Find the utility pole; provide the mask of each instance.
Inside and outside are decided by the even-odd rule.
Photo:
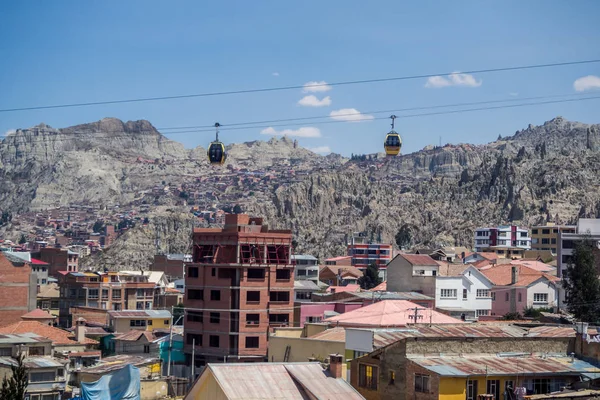
[[[193,383],[195,376],[195,337],[193,338],[192,357],[192,366],[191,368],[192,374],[191,378]]]
[[[172,349],[173,329],[173,316],[174,308],[172,305],[170,324],[170,335],[169,339],[168,356],[167,373],[167,377],[169,377],[171,373],[171,353]]]
[[[419,314],[418,316],[419,311],[424,310],[426,310],[426,308],[415,307],[413,308],[409,308],[409,310],[414,310],[414,322],[416,325],[418,318]]]

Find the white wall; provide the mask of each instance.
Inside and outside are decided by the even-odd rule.
[[[527,289],[527,306],[536,308],[547,307],[552,307],[556,306],[556,299],[557,291],[556,287],[548,282],[547,280],[543,279],[532,285]],[[534,303],[534,293],[548,293],[548,304]]]
[[[436,279],[436,307],[443,307],[461,308],[468,310],[491,310],[492,306],[491,298],[477,298],[477,289],[485,289],[491,291],[492,286],[490,282],[482,276],[482,274],[473,267],[469,267],[462,276],[456,277],[444,277],[438,276]],[[456,299],[441,298],[441,289],[456,289],[457,293]],[[463,289],[467,289],[467,300],[463,299]]]
[[[346,328],[346,339],[345,348],[349,350],[365,352],[371,352],[374,350],[373,343],[373,338],[374,334],[372,330]]]

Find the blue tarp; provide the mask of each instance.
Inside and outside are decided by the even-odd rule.
[[[131,365],[127,365],[121,369],[105,375],[99,380],[95,382],[81,383],[81,396],[83,400],[140,400],[140,373],[139,369]]]

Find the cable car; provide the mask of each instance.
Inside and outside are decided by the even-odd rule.
[[[208,149],[207,154],[209,161],[212,165],[221,165],[225,163],[227,156],[227,152],[226,154],[224,143],[220,142],[218,137],[220,124],[218,122],[214,125],[216,129],[216,140],[210,143]]]
[[[397,117],[393,114],[390,118],[392,119],[392,124],[391,122],[392,129],[386,136],[384,143],[384,148],[387,156],[395,156],[399,154],[401,149],[402,143],[401,137],[398,133],[394,131],[394,121]]]

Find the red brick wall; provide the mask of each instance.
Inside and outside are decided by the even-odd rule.
[[[21,321],[20,317],[29,311],[30,278],[31,272],[31,267],[27,264],[20,266],[16,266],[0,252],[0,325],[8,325],[15,322]]]

